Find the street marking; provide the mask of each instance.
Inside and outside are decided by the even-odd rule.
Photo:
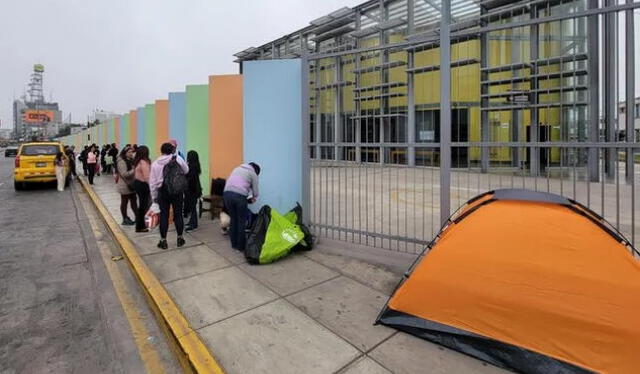
[[[83,178],[79,178],[80,183],[92,201],[129,263],[150,301],[151,309],[159,314],[160,327],[167,328],[167,333],[174,337],[174,342],[180,350],[178,358],[186,372],[192,371],[199,374],[224,374],[224,371],[181,312],[165,288],[147,266],[132,243],[123,232],[118,224],[94,191]]]
[[[142,316],[131,294],[127,291],[127,287],[119,268],[111,259],[110,247],[103,240],[97,240],[96,243],[102,260],[105,265],[113,284],[118,298],[122,306],[128,321],[136,344],[147,373],[153,374],[158,373],[158,374],[167,373],[157,351],[152,343],[148,338],[150,335],[144,324]],[[95,238],[98,239],[102,234],[99,230],[96,220],[93,214],[87,214],[89,222]],[[85,207],[85,211],[89,212],[86,202],[81,198],[81,202]]]

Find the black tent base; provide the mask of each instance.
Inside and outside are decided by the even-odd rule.
[[[590,371],[557,359],[519,347],[472,333],[439,323],[420,318],[385,307],[376,322],[402,331],[484,361],[502,368],[523,373],[538,374],[593,373]]]

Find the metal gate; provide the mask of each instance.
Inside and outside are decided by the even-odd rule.
[[[522,188],[557,193],[579,201],[603,216],[635,245],[638,232],[636,216],[640,208],[635,196],[640,182],[635,178],[640,168],[640,103],[635,64],[639,2],[596,1],[592,0],[542,1],[455,0],[451,1],[397,0],[368,2],[352,10],[324,17],[312,34],[302,35],[303,41],[314,46],[314,53],[303,52],[303,124],[306,147],[304,193],[311,226],[321,236],[410,253],[419,253],[456,208],[482,192],[499,188]]]

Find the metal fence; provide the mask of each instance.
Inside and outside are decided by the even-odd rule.
[[[636,50],[639,38],[634,33],[640,3],[584,0],[556,1],[445,1],[399,0],[372,2],[323,22],[334,22],[321,31],[330,38],[314,36],[314,53],[303,53],[303,112],[306,147],[305,203],[313,230],[321,236],[410,253],[419,253],[456,208],[482,192],[499,188],[524,188],[555,193],[577,200],[603,216],[635,245],[640,230],[635,222],[640,206],[636,200],[640,156],[635,111]]]

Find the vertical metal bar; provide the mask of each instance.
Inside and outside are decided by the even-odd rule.
[[[599,138],[599,106],[600,102],[599,97],[599,71],[600,67],[599,60],[599,15],[588,16],[588,30],[587,34],[588,42],[588,61],[589,109],[588,127],[589,141],[593,143],[598,142]],[[599,150],[593,147],[588,150],[588,173],[590,182],[599,182]],[[598,0],[589,0],[589,8],[594,9],[598,8]]]
[[[443,224],[447,221],[450,215],[450,199],[451,155],[451,70],[450,63],[451,59],[450,52],[450,16],[451,0],[443,0],[441,4],[440,43],[440,156],[440,223]]]
[[[410,144],[414,144],[416,139],[415,132],[415,102],[414,79],[414,74],[406,72],[407,86],[407,140]],[[414,0],[407,0],[407,34],[412,35],[414,31]],[[408,166],[415,166],[415,147],[411,145],[407,148]],[[414,53],[412,50],[407,52],[408,68],[410,69],[414,67]]]
[[[531,68],[531,78],[530,82],[532,94],[531,93],[530,101],[533,107],[530,111],[531,120],[530,118],[529,140],[532,142],[538,142],[539,136],[539,108],[537,107],[539,95],[538,90],[538,80],[537,76],[538,72],[538,66],[537,61],[539,57],[539,24],[534,24],[530,26],[530,60],[532,61]],[[534,178],[534,182],[537,191],[537,178],[539,174],[540,166],[540,149],[537,147],[530,147],[529,156],[530,173]],[[537,6],[533,6],[530,15],[531,18],[538,18]]]
[[[489,93],[489,85],[481,83],[481,110],[480,133],[481,141],[486,143],[490,140],[489,127],[489,110],[482,110],[482,108],[489,108],[489,99],[485,95]],[[480,36],[481,81],[488,81],[489,74],[481,69],[488,67],[489,63],[489,33],[483,32]],[[480,150],[481,156],[481,173],[487,173],[489,169],[489,148],[486,146],[481,146]],[[487,13],[485,7],[480,6],[481,14]]]
[[[605,14],[604,31],[604,48],[608,52],[604,54],[604,72],[605,76],[604,85],[604,112],[605,142],[615,142],[615,118],[617,105],[616,100],[616,72],[617,68],[616,63],[617,50],[616,39],[617,30],[616,21],[616,12],[610,12]],[[607,179],[615,177],[616,161],[617,156],[614,149],[605,149],[605,171]],[[615,1],[608,0],[606,5],[614,5]]]
[[[309,156],[310,149],[309,145],[310,139],[310,127],[309,104],[309,91],[310,87],[309,80],[309,61],[304,50],[301,62],[301,105],[302,125],[301,154],[302,160],[301,164],[302,168],[301,172],[302,180],[302,198],[303,220],[305,224],[309,225],[310,209],[310,154]]]
[[[635,113],[635,46],[634,10],[626,10],[625,17],[625,70],[626,79],[625,92],[626,99],[625,124],[626,142],[631,143],[635,141],[634,123]],[[626,161],[625,174],[627,183],[633,183],[634,161],[633,150],[629,147],[626,151]],[[634,0],[626,0],[627,4],[632,4]]]

